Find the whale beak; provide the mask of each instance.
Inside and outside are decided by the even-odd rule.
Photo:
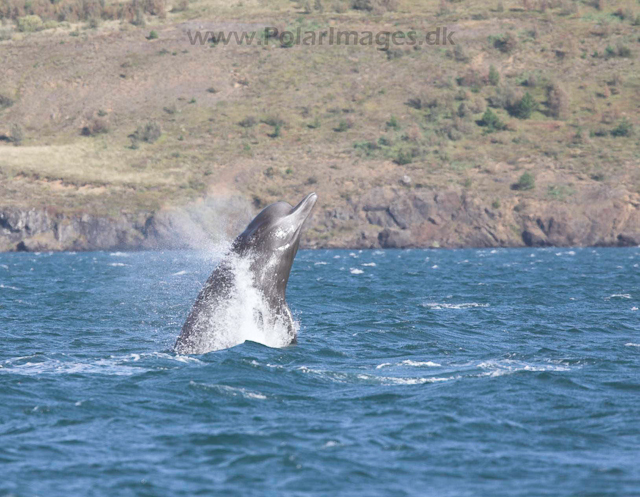
[[[315,192],[307,195],[292,211],[289,216],[293,218],[298,228],[302,227],[303,224],[310,214],[318,198]]]

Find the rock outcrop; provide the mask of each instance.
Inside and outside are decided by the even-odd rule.
[[[619,246],[640,245],[640,200],[636,194],[602,187],[584,191],[570,202],[523,199],[515,196],[500,203],[487,201],[463,191],[426,191],[406,188],[380,187],[342,205],[316,211],[302,245],[313,248],[332,247],[365,248],[460,247]],[[121,250],[200,248],[237,234],[251,217],[252,209],[248,200],[234,197],[219,200],[206,199],[186,207],[108,217],[102,217],[84,213],[77,214],[61,213],[45,209],[0,208],[0,251]]]

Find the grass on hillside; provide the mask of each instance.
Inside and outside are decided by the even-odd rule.
[[[474,1],[448,2],[407,0],[363,10],[345,2],[242,1],[203,0],[166,6],[162,15],[143,14],[144,24],[132,19],[90,21],[78,17],[38,32],[19,31],[19,17],[3,21],[6,76],[0,80],[0,166],[4,202],[55,205],[62,209],[131,210],[187,201],[210,192],[242,191],[259,206],[284,197],[293,200],[312,189],[319,191],[323,208],[328,210],[357,198],[374,186],[420,189],[460,188],[493,202],[519,195],[569,203],[585,184],[623,184],[632,191],[640,191],[638,122],[640,77],[636,62],[640,52],[639,5],[634,1]],[[359,46],[283,47],[276,39],[267,47],[220,45],[190,46],[184,32],[202,25],[232,29],[242,24],[273,25],[282,29],[329,29],[418,32],[422,37],[435,26],[447,26],[456,32],[457,46],[379,49]],[[154,143],[130,138],[147,122],[157,122],[162,133]],[[535,171],[536,187],[513,190],[511,186],[528,170]],[[24,135],[19,147],[9,140],[9,126],[20,126]],[[410,185],[399,181],[408,174]]]

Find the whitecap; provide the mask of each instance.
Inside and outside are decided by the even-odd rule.
[[[363,263],[362,266],[371,267],[376,267],[376,263],[372,262],[370,263]]]
[[[193,336],[189,342],[179,346],[180,353],[201,353],[229,348],[250,341],[274,348],[279,348],[290,345],[292,336],[299,330],[299,325],[289,313],[281,314],[274,313],[265,296],[255,283],[251,268],[252,260],[244,257],[231,257],[227,261],[233,274],[234,283],[223,299],[214,301],[197,315],[197,321],[195,325],[204,331]],[[274,264],[278,258],[274,257],[266,264]]]
[[[110,263],[109,266],[116,267],[123,267],[127,266],[126,264],[122,263]]]
[[[7,270],[9,269],[9,266],[4,264],[0,264],[0,267]]]
[[[172,274],[174,276],[179,276],[184,275],[188,273],[186,270],[182,270]]]
[[[324,444],[322,448],[329,448],[342,445],[340,442],[333,440],[329,440]]]
[[[419,361],[405,360],[400,363],[400,364],[408,366],[417,367],[425,366],[430,367],[439,367],[442,365],[431,361],[427,361],[423,362]]]
[[[456,377],[403,377],[375,376],[376,375],[358,374],[357,378],[365,381],[378,383],[389,386],[394,385],[419,385],[429,383],[443,382],[456,379]]]
[[[497,377],[524,371],[531,372],[563,372],[571,370],[568,366],[552,365],[529,364],[524,362],[511,360],[505,359],[507,360],[481,362],[476,366],[479,368],[489,370],[479,374],[480,377],[484,376]]]
[[[45,374],[101,374],[117,376],[130,376],[145,370],[138,368],[119,364],[111,360],[102,359],[92,363],[72,362],[64,362],[57,360],[47,360],[43,362],[27,362],[23,364],[16,364],[9,367],[3,369],[8,372],[30,376]]]
[[[323,265],[327,265],[327,263],[325,262],[320,261],[322,262],[315,262],[314,265],[317,266]]]
[[[608,297],[605,297],[604,300],[609,300],[613,298],[627,299],[631,299],[631,295],[629,294],[613,294]]]
[[[630,347],[640,347],[640,344],[633,343],[629,342],[631,343],[626,343],[625,346]]]
[[[9,289],[18,291],[19,289],[19,288],[11,286],[5,286],[4,284],[0,284],[0,289]]]
[[[491,306],[488,304],[475,303],[470,303],[451,304],[447,303],[429,303],[421,304],[425,307],[436,310],[447,309],[456,309],[479,308],[485,308]]]
[[[112,257],[130,257],[131,254],[122,252],[114,252],[109,254]]]
[[[434,265],[433,264],[432,269],[436,269],[440,266],[437,265]]]
[[[423,367],[440,367],[441,364],[430,361],[421,361],[405,360],[395,364],[389,363],[383,363],[377,366],[376,365],[376,369],[381,369],[394,366],[400,366]]]
[[[355,275],[359,274],[363,274],[364,272],[364,271],[357,268],[351,268],[350,271],[350,273]]]

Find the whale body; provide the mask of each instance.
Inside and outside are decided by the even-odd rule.
[[[310,193],[295,208],[286,202],[278,202],[265,207],[232,243],[231,248],[203,286],[183,326],[174,348],[178,354],[201,354],[238,345],[248,339],[277,347],[286,346],[296,341],[297,329],[290,310],[286,302],[286,289],[292,265],[297,252],[304,223],[309,216],[317,200],[316,193]]]

